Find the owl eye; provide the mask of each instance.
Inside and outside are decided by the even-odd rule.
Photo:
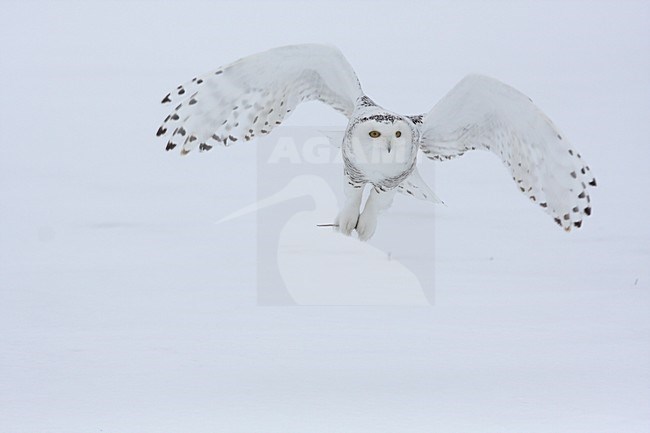
[[[396,131],[395,135],[397,138],[401,137],[401,131]]]
[[[377,138],[381,135],[379,131],[374,130],[369,132],[369,136],[373,138]]]

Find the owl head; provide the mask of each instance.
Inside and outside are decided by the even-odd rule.
[[[377,112],[372,114],[360,117],[350,128],[348,136],[351,153],[355,155],[356,162],[365,162],[375,164],[412,164],[417,148],[417,131],[409,120],[401,116],[386,112]]]

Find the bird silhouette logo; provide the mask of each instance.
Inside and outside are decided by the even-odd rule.
[[[315,128],[284,127],[282,133],[261,141],[258,152],[258,200],[221,218],[217,223],[226,224],[234,219],[253,213],[257,216],[257,292],[259,305],[431,305],[433,301],[433,278],[431,264],[422,267],[414,256],[406,253],[413,238],[400,232],[398,236],[379,236],[368,242],[360,242],[354,238],[341,236],[331,228],[339,206],[339,199],[336,194],[336,179],[340,169],[336,148]],[[426,227],[419,227],[416,240],[426,234]],[[317,146],[309,143],[322,143],[318,155],[314,153]],[[429,224],[429,236],[433,237],[433,224]]]

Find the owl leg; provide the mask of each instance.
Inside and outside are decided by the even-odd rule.
[[[359,217],[364,184],[355,182],[346,174],[344,177],[344,189],[346,197],[345,203],[335,220],[335,229],[348,236],[350,235],[357,225]]]
[[[379,212],[389,208],[392,203],[394,197],[397,190],[395,189],[384,191],[376,187],[374,187],[371,191],[362,213],[360,214],[356,229],[360,240],[365,241],[372,237],[376,229],[377,223],[377,219]]]

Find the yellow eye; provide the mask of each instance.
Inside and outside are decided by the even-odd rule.
[[[374,130],[369,132],[369,136],[373,138],[377,138],[381,135],[379,131]]]
[[[401,137],[401,131],[396,131],[395,135],[397,138]]]

